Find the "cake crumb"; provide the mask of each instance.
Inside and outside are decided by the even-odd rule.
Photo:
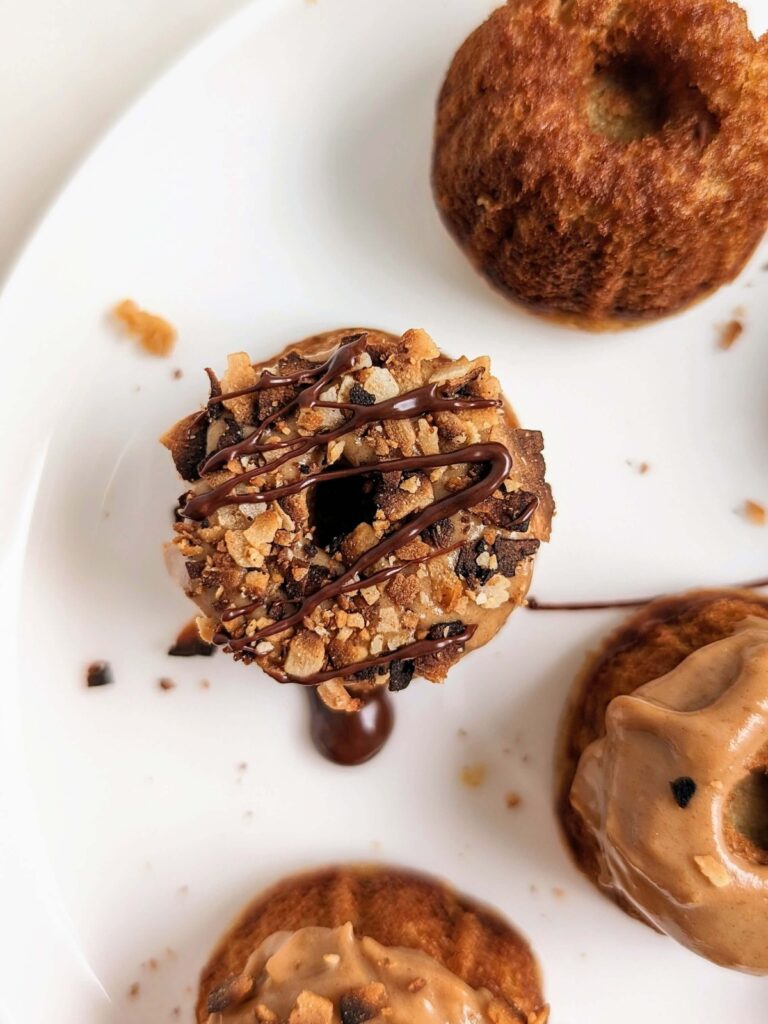
[[[720,328],[719,347],[724,350],[729,350],[736,342],[740,338],[744,331],[744,323],[738,319],[734,319],[729,322]]]
[[[172,379],[177,380],[181,379],[183,376],[183,372],[181,368],[176,368],[171,372]]]
[[[137,982],[133,982],[128,990],[128,994],[129,998],[135,998],[139,996],[140,990],[140,984]]]
[[[701,872],[712,884],[718,888],[723,888],[729,886],[731,879],[725,867],[711,855],[705,855],[703,856],[694,856],[694,861]]]
[[[86,683],[89,688],[105,686],[114,683],[114,678],[110,664],[106,661],[96,661],[88,665],[86,672]]]
[[[505,799],[506,805],[508,809],[514,809],[520,806],[522,802],[522,798],[517,792],[509,791],[506,795]]]
[[[463,739],[467,737],[468,733],[466,729],[460,727],[457,731],[457,735],[459,739]]]
[[[743,507],[743,516],[752,524],[758,526],[765,526],[768,519],[768,513],[763,505],[751,500],[745,500]]]
[[[173,349],[176,339],[176,330],[167,320],[142,309],[132,300],[126,299],[115,306],[113,312],[115,317],[138,342],[147,353],[160,357],[167,357]]]
[[[202,679],[200,682],[200,687],[203,689],[209,689],[211,684],[210,685],[210,681],[206,679]]]
[[[646,475],[650,470],[650,464],[646,461],[637,462],[631,459],[627,459],[626,464],[631,468],[637,471],[638,475]]]
[[[158,685],[161,690],[167,691],[172,689],[176,687],[176,683],[172,680],[166,677],[162,677],[158,682]]]
[[[555,898],[559,900],[563,900],[566,894],[564,889],[557,887],[553,887],[552,892]]]
[[[465,765],[462,767],[460,776],[462,784],[468,788],[473,789],[479,788],[485,783],[487,776],[487,765],[483,763],[475,763],[477,764]]]

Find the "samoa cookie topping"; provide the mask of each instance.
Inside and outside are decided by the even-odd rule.
[[[533,555],[548,532],[552,501],[543,479],[540,435],[516,428],[486,359],[449,361],[423,331],[410,331],[399,340],[370,330],[331,335],[338,345],[300,345],[269,368],[254,367],[244,354],[233,355],[221,384],[210,369],[211,394],[205,409],[182,421],[162,439],[191,488],[178,501],[175,547],[186,565],[185,588],[206,613],[200,634],[241,660],[258,662],[275,680],[319,687],[324,701],[343,710],[355,710],[342,681],[404,689],[415,672],[439,681],[481,628],[479,612],[501,610],[504,617],[525,598]]]

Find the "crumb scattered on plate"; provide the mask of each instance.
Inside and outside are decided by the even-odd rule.
[[[86,674],[87,687],[98,687],[111,684],[115,681],[110,664],[102,660],[93,662],[87,667]]]
[[[743,506],[743,514],[748,521],[754,525],[759,526],[765,526],[768,519],[768,513],[763,505],[748,499]]]
[[[522,799],[520,795],[514,791],[510,791],[506,794],[505,799],[506,805],[508,809],[514,809],[520,806]]]
[[[734,319],[720,328],[719,347],[724,350],[730,349],[741,336],[744,331],[744,325],[742,320]]]
[[[129,988],[128,993],[129,998],[134,998],[138,997],[140,990],[140,986],[138,982],[134,982]]]
[[[167,691],[175,688],[176,684],[174,681],[166,677],[162,677],[158,682],[158,686],[163,690]]]
[[[645,461],[638,462],[627,458],[626,462],[629,467],[636,470],[641,475],[646,475],[650,470],[650,464]]]
[[[183,378],[183,372],[181,368],[177,368],[172,371],[172,378],[176,380]]]
[[[147,353],[160,357],[167,357],[174,347],[177,335],[175,328],[166,319],[141,309],[133,300],[127,299],[118,304],[113,311],[115,317],[138,342]]]
[[[462,784],[468,788],[475,789],[481,787],[487,779],[487,765],[483,763],[475,763],[477,764],[463,765],[460,776]]]
[[[552,892],[556,899],[561,900],[565,898],[565,892],[562,888],[558,887],[553,887]]]

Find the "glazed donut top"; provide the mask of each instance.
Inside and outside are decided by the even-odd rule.
[[[600,845],[600,884],[626,898],[644,919],[716,963],[755,973],[768,973],[768,621],[752,618],[743,621],[732,635],[695,651],[670,673],[612,701],[606,714],[606,736],[590,745],[582,756],[571,792],[571,801]]]
[[[369,937],[357,938],[350,923],[338,928],[308,927],[295,932],[279,932],[270,937],[252,954],[242,974],[209,998],[209,1024],[250,1024],[254,1021],[268,1021],[277,1024],[333,1024],[384,1019],[394,1024],[441,1024],[446,1021],[474,1024],[512,1020],[507,1009],[486,990],[475,991],[452,972],[421,950],[386,947]],[[493,1017],[486,1015],[491,1006]]]

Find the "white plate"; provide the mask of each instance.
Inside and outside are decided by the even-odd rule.
[[[225,659],[169,660],[164,650],[191,610],[165,573],[159,552],[179,484],[155,437],[205,395],[202,365],[222,366],[226,352],[247,347],[257,359],[312,331],[360,321],[396,330],[425,325],[448,352],[488,353],[525,423],[545,430],[550,476],[560,507],[552,545],[541,557],[534,592],[551,599],[621,596],[746,579],[768,569],[768,536],[737,515],[745,498],[768,502],[765,329],[768,289],[760,254],[738,282],[684,316],[623,336],[586,337],[530,318],[502,301],[474,275],[439,223],[429,192],[430,139],[435,95],[454,48],[493,5],[472,0],[261,0],[223,28],[168,75],[112,131],[61,196],[20,261],[0,305],[3,368],[0,525],[7,545],[3,595],[0,889],[4,928],[0,989],[6,1024],[141,1024],[189,1016],[197,970],[228,917],[261,886],[296,868],[343,858],[377,858],[427,869],[503,909],[530,938],[539,954],[556,1024],[765,1022],[766,983],[713,967],[620,913],[576,872],[561,846],[550,806],[551,756],[557,714],[585,649],[618,618],[615,614],[554,615],[519,612],[493,644],[460,665],[443,689],[418,683],[396,701],[400,727],[386,751],[370,765],[349,772],[321,761],[308,745],[302,695]],[[104,313],[125,294],[171,317],[182,333],[172,361],[152,360],[115,334]],[[745,310],[746,334],[728,354],[716,347],[716,329],[739,307]],[[113,662],[116,685],[90,692],[83,687],[83,665],[98,657]],[[473,792],[458,783],[462,764],[487,763],[487,784]],[[753,28],[766,28],[768,10],[752,0]],[[503,795],[512,788],[523,794],[522,808],[507,811]],[[170,673],[179,686],[163,693],[156,680]],[[626,460],[651,463],[642,476]]]

